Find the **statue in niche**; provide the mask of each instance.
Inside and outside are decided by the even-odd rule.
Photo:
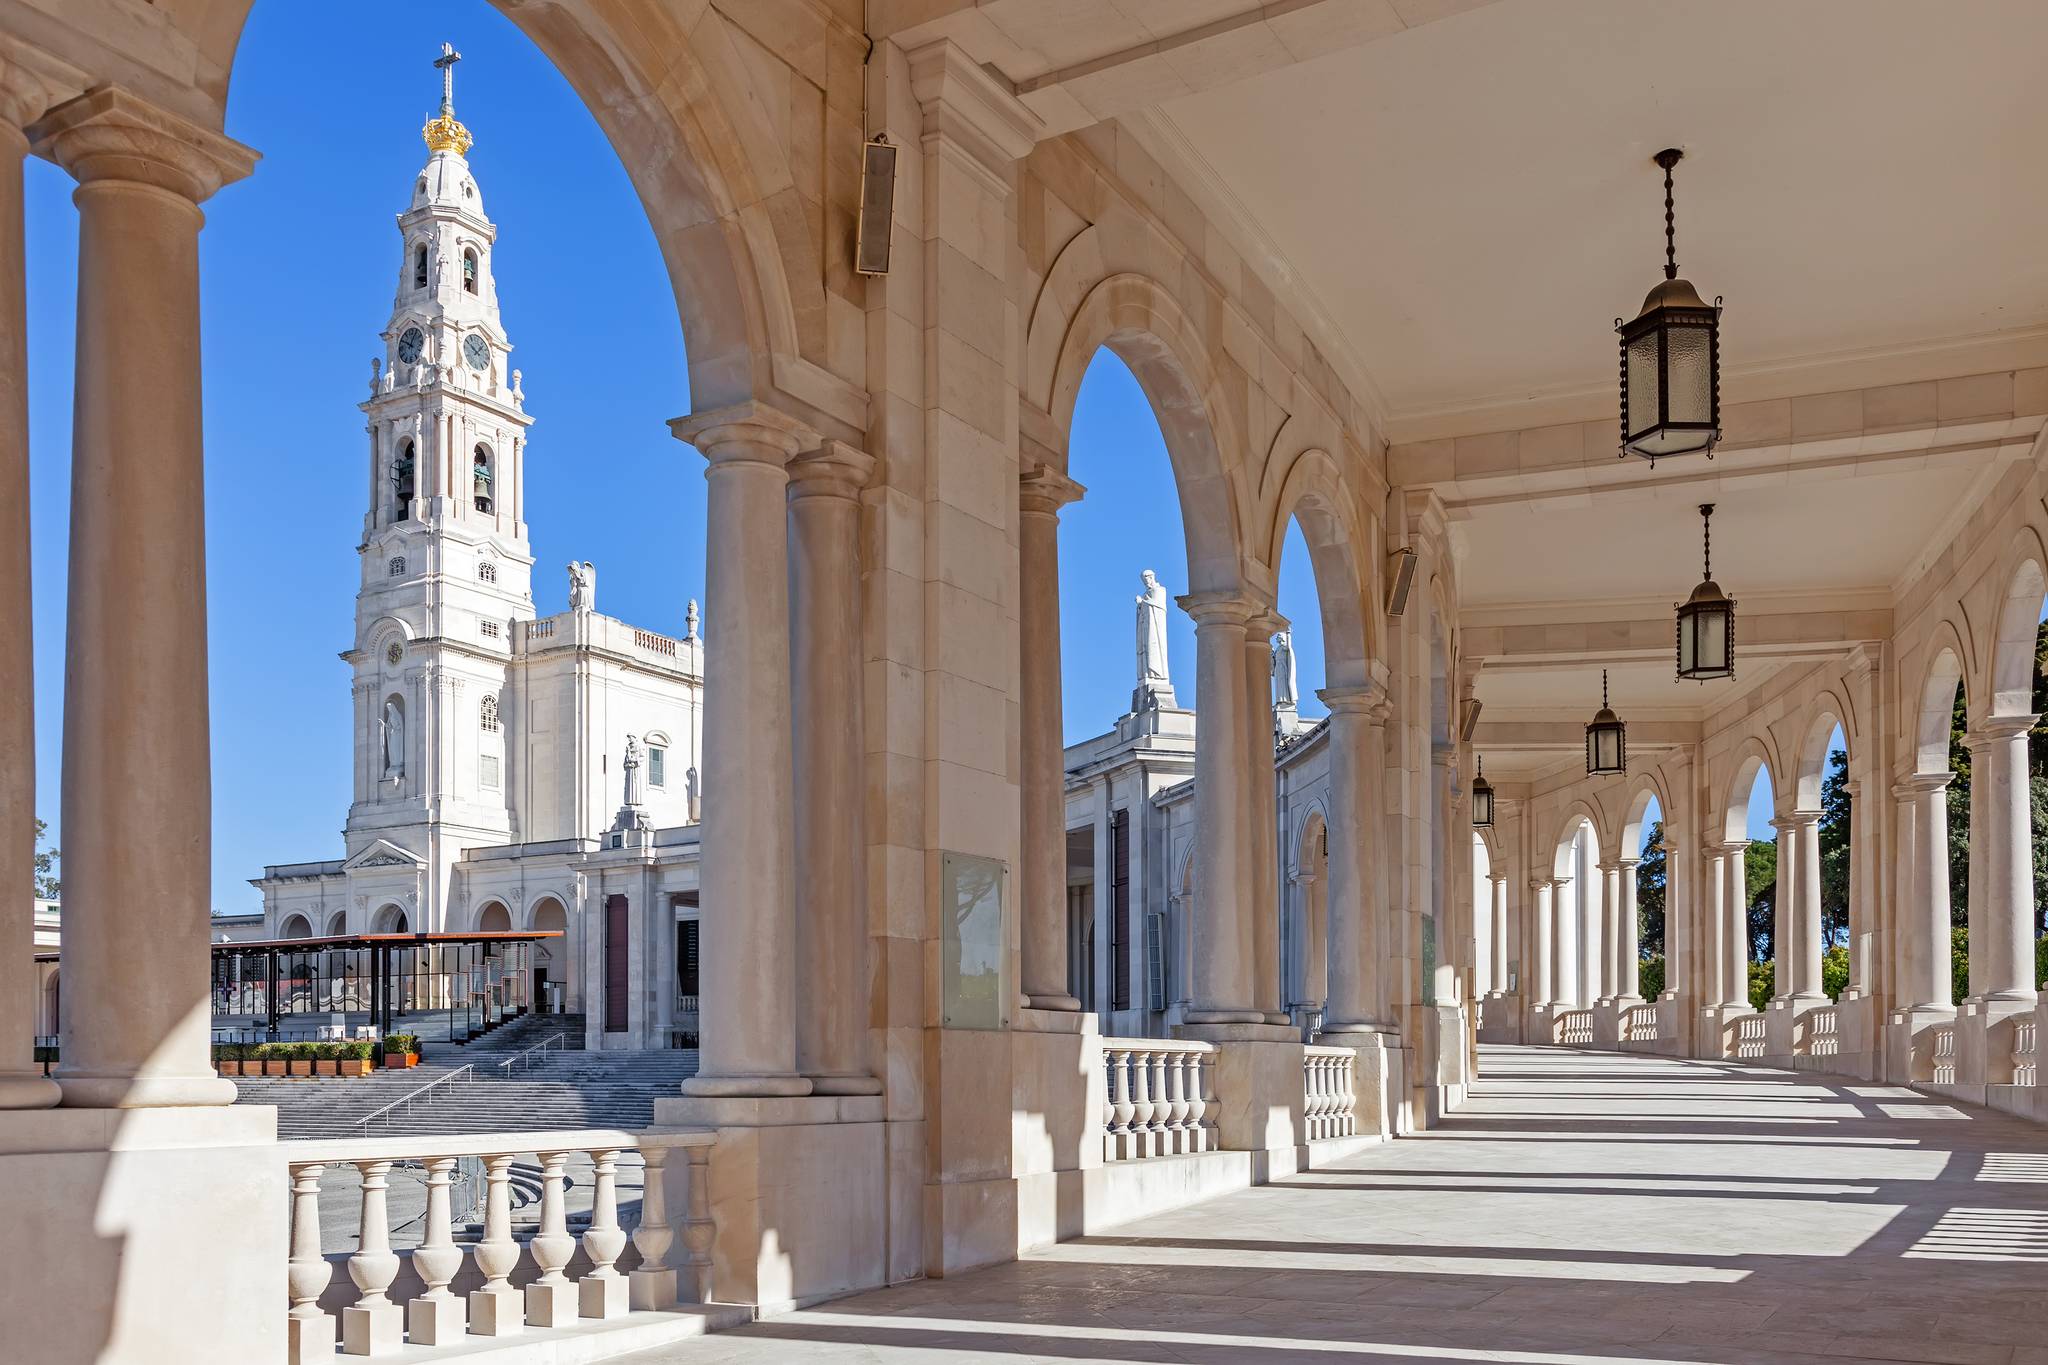
[[[385,761],[385,777],[395,780],[403,776],[405,745],[403,711],[398,701],[393,697],[385,702],[382,726],[382,733]]]
[[[1282,630],[1275,635],[1272,642],[1273,672],[1277,687],[1276,706],[1293,710],[1298,704],[1298,684],[1296,662],[1290,631]]]
[[[571,560],[567,567],[570,582],[569,595],[569,604],[572,611],[595,611],[595,583],[596,577],[594,565],[587,561],[580,563]]]
[[[1174,698],[1168,672],[1167,647],[1167,598],[1165,590],[1152,571],[1148,569],[1142,573],[1143,592],[1136,598],[1136,634],[1137,686],[1133,693],[1132,712],[1173,706]]]

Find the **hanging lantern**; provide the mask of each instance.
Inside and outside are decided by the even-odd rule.
[[[1735,601],[1725,595],[1711,575],[1711,537],[1710,518],[1716,504],[1700,504],[1705,552],[1703,579],[1685,603],[1676,608],[1677,638],[1677,677],[1701,682],[1734,677]]]
[[[1719,437],[1718,335],[1721,299],[1708,306],[1690,283],[1677,277],[1672,169],[1683,154],[1675,148],[1658,153],[1654,162],[1664,169],[1667,258],[1664,281],[1651,291],[1634,321],[1615,320],[1620,339],[1620,391],[1622,452],[1650,459],[1705,451],[1710,455]]]
[[[1483,777],[1483,757],[1478,760],[1478,772],[1470,788],[1472,824],[1476,828],[1490,828],[1493,824],[1493,814],[1494,794],[1492,785]]]
[[[1608,706],[1608,673],[1603,669],[1602,706],[1586,729],[1587,774],[1592,775],[1615,775],[1626,772],[1626,726]]]

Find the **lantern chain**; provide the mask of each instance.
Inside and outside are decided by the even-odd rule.
[[[1703,580],[1711,580],[1711,517],[1716,504],[1708,503],[1699,506],[1703,519],[1704,563]]]
[[[1667,149],[1658,154],[1654,161],[1664,169],[1665,197],[1664,201],[1667,244],[1666,280],[1676,279],[1677,267],[1675,253],[1675,206],[1673,182],[1673,168],[1682,155],[1682,151],[1675,149]]]

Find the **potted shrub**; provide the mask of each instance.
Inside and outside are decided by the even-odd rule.
[[[373,1045],[366,1041],[337,1044],[338,1058],[335,1064],[339,1075],[346,1077],[363,1077],[368,1075],[371,1069],[371,1056]]]
[[[331,1043],[320,1043],[313,1046],[315,1074],[321,1076],[339,1076],[339,1044]]]
[[[311,1044],[285,1044],[289,1065],[287,1074],[298,1077],[310,1077],[314,1074],[316,1046]]]
[[[392,1034],[383,1039],[383,1063],[386,1069],[405,1069],[416,1065],[418,1060],[416,1040],[410,1035]]]
[[[287,1054],[282,1044],[264,1043],[256,1045],[254,1052],[261,1065],[261,1075],[269,1077],[282,1077],[288,1074]]]

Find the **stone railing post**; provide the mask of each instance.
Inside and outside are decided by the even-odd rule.
[[[399,1258],[390,1248],[387,1203],[388,1175],[393,1163],[389,1160],[364,1160],[355,1163],[361,1175],[361,1207],[358,1250],[348,1258],[349,1274],[361,1293],[356,1303],[342,1311],[342,1351],[351,1355],[376,1356],[395,1353],[402,1346],[404,1314],[386,1295],[399,1267]]]
[[[607,1319],[622,1316],[628,1311],[628,1282],[613,1265],[626,1244],[626,1235],[619,1223],[616,1186],[617,1150],[604,1149],[590,1152],[594,1165],[593,1209],[590,1224],[581,1241],[592,1267],[577,1284],[580,1315],[585,1318]]]
[[[292,1304],[288,1317],[288,1365],[307,1365],[331,1360],[336,1352],[335,1322],[320,1306],[318,1301],[332,1280],[332,1271],[322,1252],[319,1200],[323,1163],[306,1163],[289,1167],[292,1188],[290,1254],[286,1279]]]
[[[520,1259],[520,1249],[511,1232],[509,1178],[514,1154],[485,1154],[486,1196],[484,1234],[471,1253],[485,1284],[468,1295],[470,1333],[488,1336],[512,1335],[522,1331],[521,1293],[509,1284],[509,1277]]]
[[[577,1289],[564,1272],[577,1243],[566,1227],[565,1171],[568,1152],[537,1153],[542,1169],[542,1195],[539,1230],[527,1246],[541,1275],[525,1289],[526,1322],[528,1326],[551,1327],[570,1325],[578,1316]]]
[[[450,1156],[426,1159],[426,1205],[422,1244],[411,1253],[410,1261],[426,1290],[406,1305],[407,1336],[411,1345],[453,1344],[465,1336],[465,1305],[447,1287],[461,1267],[464,1252],[453,1241],[449,1183],[458,1158]]]
[[[674,1235],[667,1209],[665,1173],[669,1148],[651,1145],[642,1149],[644,1169],[639,1223],[631,1236],[641,1264],[629,1274],[629,1303],[633,1311],[667,1309],[677,1302],[677,1274],[666,1262]]]
[[[711,1212],[709,1181],[709,1147],[690,1147],[687,1154],[688,1172],[687,1210],[683,1223],[683,1235],[688,1259],[685,1280],[695,1303],[709,1303],[713,1298],[713,1265],[711,1252],[717,1228]]]

